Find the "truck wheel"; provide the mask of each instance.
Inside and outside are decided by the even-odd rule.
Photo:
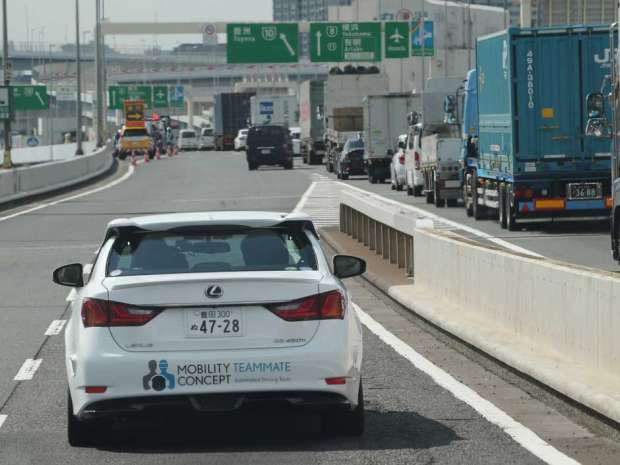
[[[439,208],[444,207],[445,203],[445,199],[441,198],[440,193],[437,182],[435,182],[434,191],[434,195],[433,193],[434,198],[434,202],[435,206]]]
[[[613,258],[620,263],[620,219],[618,216],[620,215],[620,211],[616,210],[613,215],[612,220],[615,224],[612,230],[613,234],[612,235],[612,248]]]
[[[485,212],[485,208],[478,204],[478,189],[477,191],[478,183],[477,176],[475,173],[472,178],[472,203],[473,217],[477,220],[483,220]]]
[[[426,203],[429,204],[433,204],[434,200],[434,195],[432,191],[428,190],[425,192],[426,198]]]
[[[414,189],[409,186],[407,186],[407,194],[408,196],[412,196],[414,193]]]
[[[457,199],[446,199],[446,203],[448,207],[452,208],[457,206]]]
[[[423,192],[423,186],[415,186],[413,189],[413,195],[416,197],[421,197]]]
[[[398,191],[402,191],[403,189],[403,185],[397,183],[396,186],[396,190]]]
[[[326,168],[329,173],[333,173],[334,172],[334,168],[333,164],[329,163],[327,163]]]
[[[369,176],[369,182],[372,184],[376,184],[378,182],[377,178]]]
[[[499,221],[501,229],[506,229],[508,225],[507,222],[507,202],[506,187],[503,183],[499,187],[499,197],[498,201],[499,205]]]
[[[250,171],[258,169],[257,168],[257,164],[254,162],[248,162],[248,168]]]
[[[505,208],[506,228],[510,231],[518,231],[518,226],[516,220],[516,213],[512,204],[512,190],[510,186],[505,186]]]
[[[340,177],[340,179],[345,180],[349,179],[349,175],[347,174],[341,174]]]

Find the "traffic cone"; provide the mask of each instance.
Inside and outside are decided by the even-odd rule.
[[[135,167],[136,166],[137,166],[136,156],[135,151],[132,151],[131,158],[131,165]]]

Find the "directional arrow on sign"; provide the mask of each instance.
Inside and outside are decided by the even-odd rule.
[[[47,104],[45,102],[38,91],[37,92],[36,89],[34,93],[37,98],[43,107],[44,106]]]
[[[295,52],[289,42],[285,34],[283,33],[280,34],[280,39],[283,41],[291,56],[295,56]]]
[[[322,35],[320,30],[319,29],[316,33],[317,41],[317,55],[320,56],[321,56],[321,39]]]

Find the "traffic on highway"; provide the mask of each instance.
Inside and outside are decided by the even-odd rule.
[[[506,3],[368,0],[300,2],[296,0],[205,1],[199,15],[191,0],[154,0],[155,16],[116,0],[63,0],[72,19],[63,25],[61,46],[34,42],[29,24],[25,46],[16,46],[21,11],[3,0],[4,82],[0,94],[4,155],[0,182],[0,465],[81,463],[96,464],[295,463],[619,465],[620,461],[620,321],[618,314],[620,290],[620,52],[616,9],[586,0],[577,12],[567,4]],[[31,163],[13,162],[12,149],[32,136],[42,143]],[[54,146],[75,147],[75,155],[54,160]],[[26,0],[28,10],[48,8],[44,0]],[[48,145],[53,156],[39,159]],[[66,35],[74,27],[75,44]]]

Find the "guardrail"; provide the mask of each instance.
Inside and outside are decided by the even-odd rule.
[[[341,230],[411,274],[415,269],[414,284],[394,286],[383,289],[394,299],[436,325],[521,372],[613,420],[620,423],[620,317],[618,311],[620,303],[620,278],[612,273],[529,256],[482,245],[452,233],[416,228],[416,212],[375,195],[348,190],[341,195]]]
[[[92,179],[110,170],[114,162],[109,145],[96,152],[67,160],[42,164],[26,167],[0,171],[0,205],[7,203],[69,187]]]

